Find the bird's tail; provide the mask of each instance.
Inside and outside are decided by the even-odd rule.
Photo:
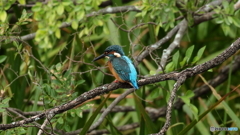
[[[138,85],[136,81],[132,81],[130,84],[136,89],[139,89]]]

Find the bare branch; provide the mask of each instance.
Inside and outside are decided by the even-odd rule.
[[[43,134],[43,131],[47,124],[47,123],[52,124],[50,122],[50,118],[51,120],[53,116],[51,114],[50,116],[46,118],[41,126],[41,130],[38,131],[37,135],[39,135]],[[51,127],[52,127],[52,126],[51,125]],[[53,129],[52,130],[53,132]]]
[[[180,77],[174,85],[173,90],[171,92],[170,98],[168,102],[166,114],[166,121],[164,125],[160,131],[157,135],[164,135],[164,134],[167,130],[171,124],[171,117],[172,107],[174,102],[175,96],[176,98],[176,93],[179,88],[182,84],[187,78],[187,76],[180,76]]]
[[[161,59],[160,67],[158,67],[157,72],[157,73],[161,71],[163,71],[164,67],[165,68],[167,61],[171,54],[175,49],[176,48],[180,46],[181,39],[183,38],[185,32],[186,32],[188,24],[186,20],[185,19],[179,24],[180,30],[179,28],[178,32],[175,37],[174,41],[170,44],[168,48],[163,50],[163,53]]]
[[[236,10],[240,9],[240,0],[238,0],[236,4],[235,3],[234,7]]]
[[[223,0],[216,0],[214,1],[213,1],[205,5],[195,12],[196,13],[203,12],[207,12],[211,11],[218,6],[221,5]]]
[[[165,36],[157,42],[151,45],[144,50],[136,59],[137,63],[134,64],[138,65],[139,61],[140,62],[153,51],[157,49],[163,44],[167,42],[169,40],[170,40],[171,37],[178,31],[180,24],[179,24],[175,26],[172,30],[168,32],[166,36]]]

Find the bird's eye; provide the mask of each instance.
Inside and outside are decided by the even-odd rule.
[[[103,52],[106,54],[108,54],[108,52]]]

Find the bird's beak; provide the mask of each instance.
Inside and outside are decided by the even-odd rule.
[[[105,54],[101,54],[101,55],[93,59],[93,62],[105,57],[106,55]]]

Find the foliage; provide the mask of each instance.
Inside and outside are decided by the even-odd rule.
[[[140,54],[149,47],[161,39],[185,18],[188,23],[187,30],[178,46],[171,54],[167,64],[160,73],[168,73],[174,71],[180,71],[211,59],[226,49],[240,35],[240,15],[239,10],[233,10],[236,0],[230,2],[223,0],[222,4],[213,8],[212,12],[216,13],[213,20],[208,20],[200,24],[194,24],[195,14],[199,16],[209,13],[197,10],[206,5],[206,1],[200,0],[192,1],[188,0],[178,1],[160,0],[149,0],[127,1],[113,0],[112,5],[104,6],[104,0],[64,0],[60,1],[54,0],[47,1],[3,0],[0,4],[0,77],[0,109],[2,125],[23,119],[17,114],[7,112],[7,108],[17,108],[24,112],[32,112],[43,111],[66,103],[76,98],[83,93],[106,83],[110,83],[115,79],[109,73],[105,66],[106,60],[101,60],[93,64],[92,59],[102,53],[107,46],[114,44],[121,44],[126,54],[135,62]],[[223,68],[234,60],[234,56],[220,66],[215,68],[210,72],[203,73],[204,79],[197,76],[187,80],[178,91],[178,95],[185,104],[183,109],[174,109],[172,120],[172,125],[166,134],[176,134],[181,131],[187,134],[212,134],[209,130],[210,126],[221,127],[239,127],[239,94],[232,92],[222,104],[218,103],[221,98],[217,97],[218,94],[223,96],[239,84],[239,72],[230,73],[227,81],[213,88],[216,93],[209,92],[194,100],[190,100],[194,95],[193,91],[205,84],[203,80],[209,80],[218,75]],[[137,111],[110,113],[96,130],[106,129],[113,134],[148,134],[159,131],[165,122],[165,117],[158,117],[153,120],[149,112],[144,109],[148,107],[157,108],[166,107],[170,92],[175,82],[170,80],[149,85],[142,86],[138,91],[117,104],[122,107],[131,106]],[[107,97],[97,98],[53,117],[46,131],[50,133],[53,127],[55,134],[61,134],[60,129],[64,132],[72,132],[83,128],[83,135],[100,115],[100,110],[110,105],[115,98],[114,94],[119,95],[126,89],[117,89]],[[175,39],[175,35],[158,49],[153,50],[137,67],[140,74],[139,78],[155,75],[164,51]],[[27,126],[1,131],[0,134],[37,134],[39,128],[28,125]],[[128,10],[113,12],[114,7],[122,7],[135,6],[139,11]],[[119,131],[118,127],[139,123],[137,127],[124,131]],[[40,120],[36,123],[42,124],[44,120]],[[95,108],[97,111],[88,111]],[[134,94],[140,95],[141,99]],[[215,108],[210,108],[213,104]],[[221,131],[221,135],[226,133]],[[176,6],[178,2],[180,7]],[[98,12],[104,10],[104,13]]]

